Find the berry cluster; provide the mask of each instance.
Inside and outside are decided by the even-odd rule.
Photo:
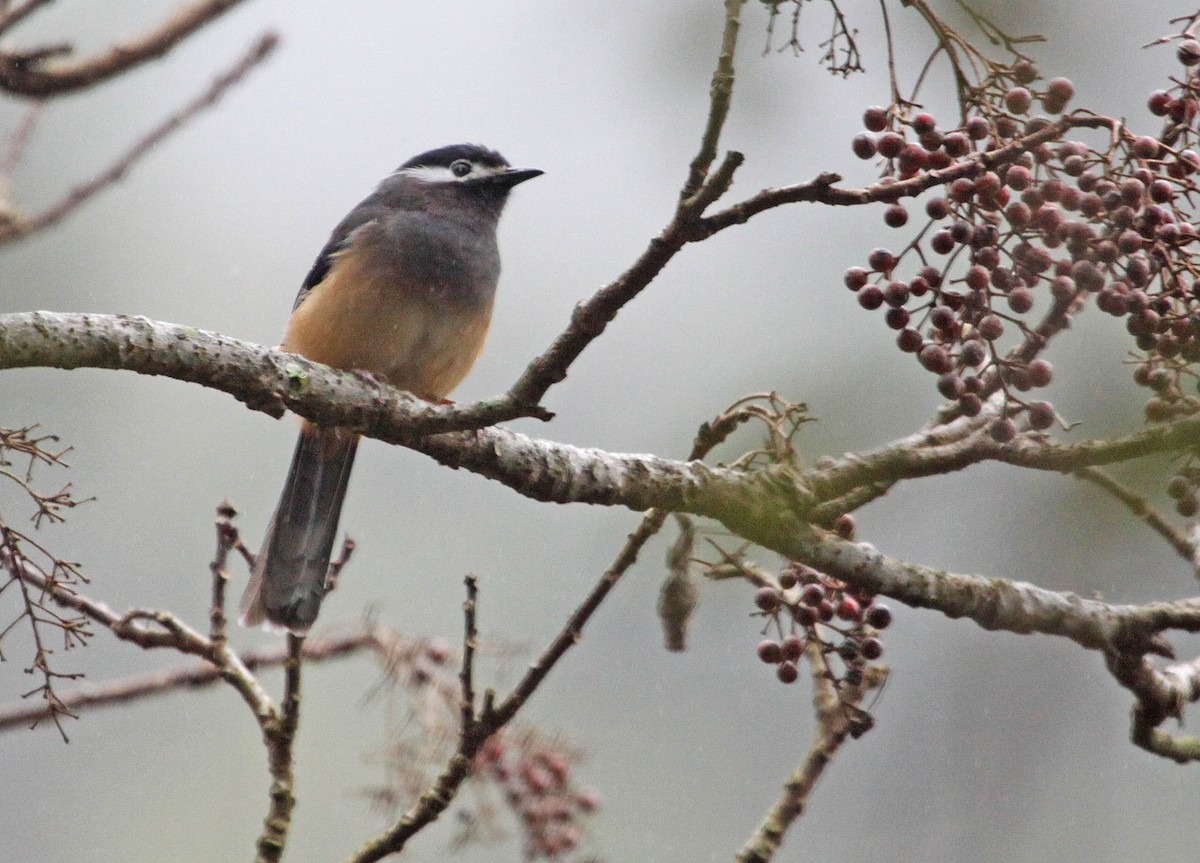
[[[958,172],[924,203],[925,226],[900,252],[875,248],[864,266],[850,267],[843,280],[865,309],[885,308],[885,324],[897,332],[897,345],[937,377],[937,388],[959,415],[978,416],[987,397],[999,392],[1004,404],[988,430],[1001,443],[1017,436],[1019,418],[1032,430],[1048,429],[1057,420],[1052,404],[1021,395],[1051,383],[1053,367],[1038,353],[1087,304],[1124,321],[1140,352],[1134,378],[1153,392],[1145,407],[1148,421],[1163,421],[1200,411],[1200,400],[1185,392],[1186,379],[1197,377],[1187,366],[1200,357],[1200,258],[1192,247],[1200,234],[1192,224],[1191,195],[1197,192],[1200,155],[1188,147],[1198,135],[1193,127],[1200,104],[1200,79],[1190,71],[1200,61],[1200,44],[1190,40],[1180,44],[1179,56],[1190,72],[1183,83],[1151,95],[1149,109],[1169,121],[1159,136],[1133,136],[1116,120],[1081,113],[1059,121],[1028,115],[1036,104],[1051,115],[1063,112],[1074,92],[1071,82],[1059,77],[1041,85],[1037,68],[1028,60],[994,68],[987,82],[973,94],[967,121],[945,132],[928,112],[911,113],[907,106],[869,107],[863,117],[867,131],[854,137],[851,147],[861,159],[881,158],[884,174],[877,188],[886,224],[897,229],[909,222],[909,209],[887,187],[924,173],[970,163],[971,173]],[[1061,135],[1076,127],[1103,128],[1103,142],[1094,147]],[[1042,314],[1036,323],[1026,319],[1036,309]]]
[[[855,687],[862,683],[865,663],[879,659],[883,653],[883,646],[877,634],[891,623],[892,615],[888,607],[877,602],[873,594],[855,589],[808,566],[792,562],[778,576],[778,587],[762,586],[755,593],[755,603],[761,614],[769,619],[780,635],[779,640],[765,639],[757,646],[757,655],[765,663],[776,665],[776,676],[784,683],[794,683],[799,677],[799,661],[809,645],[818,645],[824,655],[836,654],[840,659],[845,672],[836,682]]]
[[[598,807],[598,797],[592,790],[575,788],[570,775],[571,754],[543,740],[532,739],[511,741],[501,732],[490,738],[476,757],[475,772],[490,779],[503,789],[505,802],[518,815],[525,837],[525,859],[559,859],[578,848],[583,836],[586,818]]]

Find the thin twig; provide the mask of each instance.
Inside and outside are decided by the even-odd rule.
[[[1165,539],[1192,568],[1196,577],[1200,580],[1200,561],[1196,544],[1184,533],[1174,528],[1158,510],[1145,498],[1098,468],[1090,467],[1074,471],[1074,476],[1092,483],[1110,494],[1128,508],[1132,514]]]
[[[204,110],[215,104],[231,87],[239,82],[255,67],[264,61],[278,44],[278,37],[272,33],[266,33],[259,38],[245,55],[226,72],[216,78],[206,90],[180,110],[168,117],[131,146],[128,150],[92,179],[73,188],[61,199],[36,215],[0,226],[0,243],[24,237],[59,221],[102,190],[122,179],[137,162],[172,133],[176,131]]]
[[[84,686],[60,696],[60,703],[74,714],[88,709],[120,705],[181,690],[192,691],[221,681],[222,673],[215,665],[205,662],[181,666]],[[302,657],[305,662],[323,662],[356,655],[365,651],[378,655],[384,665],[389,654],[388,645],[409,641],[393,631],[379,627],[371,627],[362,631],[326,637],[310,637],[305,640]],[[283,665],[289,659],[289,647],[285,642],[239,654],[239,660],[251,672]],[[39,704],[24,704],[0,710],[0,731],[23,727],[51,717],[47,708]]]
[[[477,619],[478,581],[475,576],[469,575],[464,578],[467,596],[463,605],[464,627],[463,655],[460,675],[461,689],[461,730],[465,731],[472,726],[476,719],[475,710],[475,696],[473,676],[474,666],[474,657],[478,642]]]
[[[730,107],[734,82],[734,60],[740,23],[740,11],[746,0],[725,0],[725,19],[721,45],[711,83],[709,111],[699,150],[690,164],[688,176],[680,192],[680,200],[687,200],[700,189],[716,156],[720,136]]]
[[[45,97],[76,91],[109,79],[147,61],[161,56],[201,27],[237,5],[242,0],[202,0],[175,12],[166,20],[147,33],[97,54],[80,60],[50,64],[38,61],[47,53],[42,48],[29,51],[0,51],[0,88],[14,95]],[[6,13],[0,20],[0,32],[10,27],[46,0],[26,3]]]
[[[261,725],[268,753],[268,766],[272,781],[269,792],[269,807],[262,831],[256,843],[257,854],[256,863],[277,863],[282,860],[291,824],[291,816],[296,803],[293,753],[301,703],[300,686],[305,637],[288,632],[286,639],[286,655],[284,661],[285,683],[280,708],[276,715]]]
[[[54,0],[23,0],[25,1],[4,11],[0,16],[0,35],[6,33],[31,13]]]

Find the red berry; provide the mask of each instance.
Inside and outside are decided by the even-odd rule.
[[[777,676],[780,681],[786,684],[794,683],[798,678],[798,669],[795,663],[788,661],[784,661],[777,666]]]
[[[783,656],[785,660],[796,661],[802,656],[804,648],[804,642],[799,636],[792,634],[784,638],[780,645]]]
[[[755,594],[755,603],[758,608],[765,612],[773,612],[779,609],[780,601],[780,596],[777,590],[771,587],[760,587]]]
[[[917,144],[908,144],[902,148],[897,157],[898,165],[902,172],[911,175],[928,166],[929,153],[925,148]]]
[[[1012,311],[1018,314],[1024,314],[1028,312],[1033,308],[1034,302],[1033,294],[1027,287],[1019,287],[1011,290],[1007,296],[1008,305]]]
[[[1200,63],[1200,42],[1193,39],[1188,39],[1177,45],[1177,58],[1184,66],[1194,66]]]
[[[1010,167],[1005,176],[1005,183],[1011,188],[1017,191],[1021,191],[1029,187],[1032,180],[1032,175],[1028,168],[1020,165],[1014,165]]]
[[[908,325],[910,318],[910,314],[906,309],[898,307],[890,307],[885,314],[885,323],[890,329],[897,330],[902,330]]]
[[[952,328],[956,324],[956,319],[953,311],[946,306],[935,306],[930,313],[930,324],[935,328],[941,330],[947,330]]]
[[[1020,60],[1013,65],[1012,70],[1014,79],[1020,84],[1029,84],[1036,80],[1038,76],[1038,70],[1034,63],[1028,60]]]
[[[964,278],[964,281],[969,288],[976,291],[982,291],[987,287],[989,279],[989,271],[983,266],[976,264],[968,268]]]
[[[853,291],[858,291],[867,284],[869,274],[866,269],[859,267],[851,267],[844,274],[843,280],[846,287]]]
[[[865,127],[869,130],[875,132],[881,132],[887,127],[888,121],[888,113],[885,108],[877,106],[873,106],[866,109],[863,116],[863,122]]]
[[[758,646],[756,651],[759,658],[762,662],[770,664],[775,664],[783,661],[783,652],[780,644],[770,640],[763,640]]]
[[[1004,98],[1005,104],[1008,110],[1015,114],[1024,114],[1029,110],[1032,105],[1032,95],[1029,90],[1024,87],[1014,87],[1006,93]]]
[[[896,258],[889,250],[882,248],[876,248],[868,255],[868,263],[872,270],[886,273],[891,271],[895,266],[897,262]]]
[[[964,416],[971,417],[977,416],[982,411],[982,401],[976,393],[967,392],[959,400],[959,410]]]
[[[873,310],[878,308],[883,304],[884,298],[883,290],[877,285],[872,284],[864,287],[858,292],[857,297],[859,303],[861,307],[867,310]]]
[[[868,133],[858,133],[852,140],[852,150],[857,157],[864,160],[873,158],[876,154],[876,143],[874,138]]]
[[[1140,136],[1134,141],[1133,148],[1134,155],[1141,159],[1146,160],[1156,158],[1159,152],[1160,145],[1158,140],[1150,136]]]
[[[897,157],[904,148],[905,144],[903,137],[894,132],[886,132],[880,136],[876,143],[876,148],[879,154],[885,158],[893,159]]]
[[[1036,430],[1044,430],[1049,428],[1055,423],[1055,413],[1053,407],[1047,402],[1042,401],[1034,403],[1030,405],[1027,417],[1030,427]]]
[[[861,614],[861,607],[858,601],[850,596],[844,596],[838,604],[836,608],[836,615],[841,619],[847,621],[854,621],[858,619]]]
[[[1147,106],[1150,112],[1156,116],[1164,116],[1168,113],[1169,105],[1172,100],[1170,94],[1163,90],[1156,90],[1149,95],[1147,102]]]
[[[892,614],[889,608],[885,605],[875,604],[867,609],[865,620],[867,624],[876,629],[882,630],[888,627],[892,620]]]
[[[815,606],[825,599],[825,590],[820,584],[808,584],[802,590],[800,597],[801,603],[810,606]]]
[[[958,400],[964,392],[965,388],[961,377],[953,373],[948,373],[939,376],[937,383],[937,388],[940,394],[949,400]]]
[[[933,251],[945,255],[953,251],[955,245],[954,240],[949,231],[945,230],[939,230],[933,234],[930,240],[930,245]]]
[[[1044,359],[1037,359],[1030,362],[1027,366],[1030,378],[1031,385],[1035,387],[1044,387],[1049,385],[1053,377],[1053,367],[1051,363]]]
[[[991,314],[986,316],[979,321],[978,328],[981,337],[988,341],[992,341],[1000,337],[1004,331],[1004,324],[997,315]]]
[[[951,183],[949,190],[949,195],[952,200],[961,203],[969,202],[975,193],[975,184],[973,180],[964,177],[957,179]]]
[[[806,605],[800,605],[793,608],[793,617],[801,626],[810,627],[816,624],[818,619],[817,612],[813,607]]]
[[[1065,102],[1070,100],[1074,94],[1074,87],[1073,82],[1064,77],[1057,77],[1048,81],[1047,88],[1047,92],[1052,96]]]
[[[885,211],[884,216],[885,223],[890,227],[895,228],[902,227],[908,221],[908,212],[903,206],[896,204],[888,207]]]
[[[1168,113],[1175,122],[1181,124],[1190,123],[1195,116],[1200,106],[1194,98],[1181,97],[1170,102],[1168,106]]]
[[[918,354],[918,360],[927,370],[936,374],[943,374],[952,370],[953,362],[947,350],[940,345],[930,344],[923,347]]]
[[[884,653],[882,642],[878,638],[871,637],[862,640],[860,647],[860,652],[863,658],[869,661],[878,660]]]
[[[991,134],[992,130],[990,121],[983,117],[976,116],[969,119],[965,127],[967,135],[973,140],[981,140],[986,138]]]
[[[967,136],[959,132],[954,132],[945,136],[942,146],[945,153],[950,157],[957,158],[964,156],[970,151],[970,142]]]
[[[988,431],[991,437],[998,443],[1005,443],[1009,442],[1015,438],[1017,434],[1017,428],[1015,422],[1011,419],[1006,417],[997,419],[989,426]]]

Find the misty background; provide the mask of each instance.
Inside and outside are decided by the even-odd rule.
[[[275,345],[301,281],[334,224],[387,173],[416,152],[462,140],[495,146],[513,163],[547,172],[514,192],[499,232],[504,268],[489,344],[456,399],[499,394],[566,324],[574,304],[619,274],[666,222],[702,129],[724,11],[719,0],[420,4],[365,0],[351,4],[253,0],[208,26],[165,57],[111,83],[50,103],[17,176],[17,204],[33,212],[101,169],[144,131],[200,91],[266,28],[278,29],[283,44],[269,62],[63,224],[0,251],[0,312],[40,309],[138,314]],[[873,710],[877,728],[840,752],[780,853],[779,860],[1054,861],[1195,860],[1196,774],[1128,743],[1130,696],[1105,674],[1100,657],[1061,639],[1000,634],[892,604],[898,615],[883,638],[893,675]],[[683,251],[549,392],[553,423],[513,422],[520,431],[578,445],[683,457],[698,425],[744,394],[768,389],[808,403],[819,420],[800,434],[806,458],[876,447],[922,426],[939,403],[931,376],[897,350],[880,314],[862,311],[840,279],[876,245],[899,247],[912,233],[885,228],[880,207],[837,210],[802,204],[772,211]],[[575,778],[603,797],[586,848],[608,860],[728,860],[756,826],[808,746],[812,724],[807,682],[785,687],[753,654],[761,630],[745,585],[704,583],[686,654],[665,653],[654,609],[669,531],[650,547],[521,716],[587,751]],[[206,624],[215,505],[228,498],[253,549],[275,504],[292,449],[295,423],[248,411],[228,396],[170,380],[104,371],[19,370],[0,373],[0,423],[36,424],[74,447],[70,473],[42,471],[42,486],[70,480],[79,495],[98,498],[40,537],[62,556],[83,562],[91,595],[113,606],[167,607],[198,627]],[[0,860],[247,860],[265,812],[268,777],[258,730],[232,690],[215,687],[82,714],[65,746],[52,726],[0,734]],[[321,627],[351,626],[368,609],[405,632],[460,640],[464,573],[480,577],[483,636],[540,648],[614,557],[639,515],[624,510],[537,504],[476,475],[442,469],[418,453],[365,441],[341,523],[360,543],[352,565],[322,612]],[[1131,602],[1188,595],[1196,586],[1164,543],[1095,491],[1071,479],[994,466],[902,485],[858,514],[860,537],[901,558]],[[745,6],[733,105],[721,146],[747,155],[727,202],[834,169],[858,186],[876,175],[849,152],[864,107],[888,102],[886,62],[875,4],[847,4],[869,74],[835,80],[817,62],[830,20],[823,3],[804,6],[801,54],[764,52],[766,11],[755,1]],[[364,658],[308,667],[297,757],[298,791],[288,861],[339,861],[385,823],[360,792],[384,778],[375,757],[388,738],[388,711],[362,699],[380,672]],[[1030,49],[1046,75],[1073,78],[1075,101],[1155,132],[1144,97],[1178,71],[1170,47],[1140,50],[1189,7],[1099,0],[1085,3],[992,3],[987,10],[1009,29],[1049,37]],[[1049,353],[1058,374],[1046,396],[1087,435],[1137,427],[1143,397],[1131,383],[1121,322],[1089,312]],[[69,40],[86,54],[153,26],[177,4],[164,0],[88,3],[62,0],[10,37],[21,46]],[[99,631],[90,650],[58,655],[59,667],[97,681],[179,663],[170,653],[144,653]],[[903,81],[913,81],[929,45],[915,13],[892,8]],[[4,705],[31,687],[28,643],[10,637],[0,671]],[[407,847],[406,860],[445,861],[454,812]],[[462,861],[519,860],[518,843],[465,850]],[[945,127],[956,117],[945,87],[924,92]],[[11,98],[0,105],[0,132],[16,126],[23,108]],[[236,647],[270,644],[273,636],[236,629]]]

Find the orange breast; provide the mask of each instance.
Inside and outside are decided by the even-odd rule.
[[[326,277],[309,291],[288,322],[283,348],[325,364],[346,370],[364,370],[383,377],[394,386],[432,400],[441,400],[466,376],[482,348],[490,321],[492,302],[467,304],[431,300],[429,290],[409,291],[393,270],[373,266],[355,245],[337,254]]]

